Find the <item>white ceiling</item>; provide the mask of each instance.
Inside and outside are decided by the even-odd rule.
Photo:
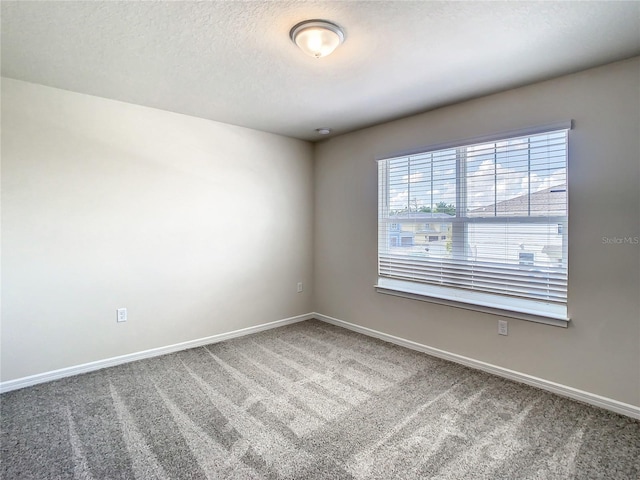
[[[58,2],[14,2],[2,0],[2,72],[3,76],[310,140],[318,140],[317,127],[332,127],[334,135],[456,102],[611,62],[640,54],[640,2],[552,2],[311,1],[115,2],[110,1]],[[288,37],[290,28],[303,19],[323,18],[340,24],[346,32],[346,42],[330,56],[316,60],[301,53]]]

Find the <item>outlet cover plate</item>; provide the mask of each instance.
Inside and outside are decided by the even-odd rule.
[[[501,335],[508,335],[508,322],[505,320],[498,320],[498,333]]]

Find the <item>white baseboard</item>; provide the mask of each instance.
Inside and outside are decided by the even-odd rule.
[[[212,336],[92,362],[7,381],[0,383],[0,394],[14,390],[71,376],[89,372],[134,361],[154,357],[218,342],[315,318],[328,323],[408,348],[525,384],[529,385],[633,418],[640,419],[640,407],[632,405],[536,377],[415,342],[314,312]]]
[[[314,318],[313,314],[305,314],[259,325],[216,335],[134,353],[119,356],[56,370],[7,381],[0,383],[0,393],[8,392],[14,390],[71,376],[94,371],[138,360],[154,357],[218,342],[279,327]]]
[[[341,320],[314,312],[311,317],[325,322],[392,343],[466,366],[548,391],[566,397],[637,419],[640,419],[640,407],[636,406],[553,382],[526,374],[428,346]]]

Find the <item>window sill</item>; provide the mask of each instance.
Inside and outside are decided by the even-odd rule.
[[[505,297],[501,296],[450,288],[434,286],[387,278],[379,278],[378,283],[375,287],[378,293],[434,303],[491,314],[567,328],[569,320],[565,306],[561,306],[528,300]]]

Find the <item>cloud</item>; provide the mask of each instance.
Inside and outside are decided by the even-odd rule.
[[[566,183],[566,169],[557,169],[544,176],[534,171],[529,176],[527,171],[520,168],[511,168],[500,163],[494,164],[492,160],[484,160],[477,169],[467,175],[467,191],[468,195],[467,208],[470,210],[495,204],[494,203],[527,194],[529,190],[529,181],[533,193]]]
[[[424,177],[424,173],[416,172],[418,173],[413,173],[409,175],[404,175],[402,178],[403,182],[407,182],[407,181],[410,177],[410,182],[413,183],[421,181]]]
[[[472,210],[527,194],[529,191],[533,193],[566,183],[566,168],[548,169],[549,161],[547,157],[527,158],[526,151],[529,145],[526,137],[502,142],[481,144],[468,147],[467,164],[467,209]],[[425,163],[424,168],[418,167],[409,174],[405,173],[390,194],[390,205],[392,209],[404,209],[410,201],[412,206],[434,206],[440,202],[456,204],[456,190],[455,169],[452,162],[435,164],[433,180],[431,176],[431,164]],[[411,190],[411,198],[407,198],[409,185]]]
[[[467,203],[467,208],[470,210],[494,204],[497,200],[499,201],[523,195],[527,192],[527,172],[504,166],[500,163],[494,164],[493,160],[484,160],[476,170],[467,174],[467,190],[468,194]]]
[[[392,190],[390,192],[390,208],[393,210],[397,210],[402,209],[407,207],[407,201],[408,193],[406,190],[402,191]]]

